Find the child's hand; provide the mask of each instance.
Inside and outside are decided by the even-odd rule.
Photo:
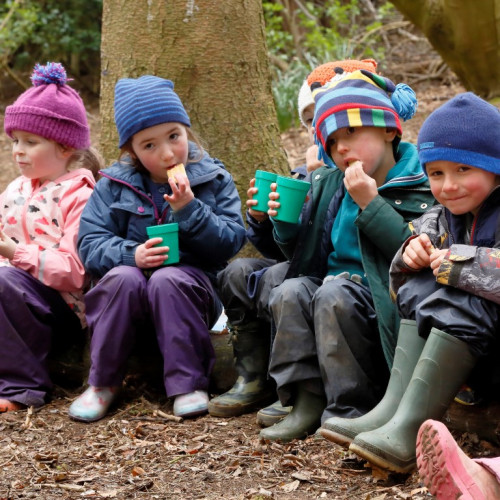
[[[191,189],[189,180],[186,175],[175,175],[175,179],[170,177],[168,180],[169,184],[172,189],[172,195],[164,195],[164,199],[170,204],[171,208],[175,211],[181,210],[185,206],[194,199],[194,195]]]
[[[277,200],[279,199],[279,193],[276,192],[277,187],[277,183],[272,183],[270,187],[271,187],[271,192],[269,193],[269,197],[270,201],[268,202],[268,206],[269,208],[267,213],[270,217],[274,217],[278,215],[277,209],[279,209],[281,205],[280,204]]]
[[[378,194],[377,185],[375,180],[364,172],[362,161],[356,161],[346,168],[344,176],[344,184],[351,197],[363,211],[368,205]]]
[[[324,163],[320,160],[318,160],[318,146],[315,144],[310,146],[307,150],[305,155],[306,163],[306,168],[307,172],[311,172],[324,165]]]
[[[433,271],[434,276],[438,277],[438,274],[439,268],[449,250],[450,249],[445,249],[437,250],[438,249],[434,250],[430,256],[430,266]]]
[[[254,200],[253,197],[257,192],[259,188],[255,188],[255,177],[250,180],[249,187],[247,191],[248,200],[247,198],[246,205],[251,216],[259,222],[263,222],[265,220],[269,218],[266,212],[258,211],[251,208],[258,203],[258,200]]]
[[[2,227],[0,230],[0,255],[10,260],[14,257],[15,252],[17,245],[12,239],[5,234]]]
[[[431,254],[436,251],[431,242],[427,234],[424,233],[410,240],[403,253],[402,257],[406,265],[413,269],[418,270],[429,267],[431,262]]]
[[[161,243],[163,239],[160,237],[155,237],[147,240],[145,243],[138,246],[135,253],[135,260],[137,267],[143,269],[159,267],[168,256],[169,247],[154,247],[154,245]]]

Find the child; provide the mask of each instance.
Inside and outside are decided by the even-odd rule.
[[[36,65],[31,78],[33,86],[20,95],[14,103],[5,109],[4,130],[13,141],[12,152],[22,175],[10,183],[0,198],[0,339],[2,354],[0,361],[0,412],[18,410],[28,406],[41,406],[46,402],[52,385],[46,364],[52,341],[58,336],[68,337],[82,335],[82,328],[85,324],[82,290],[86,282],[84,270],[75,248],[81,213],[96,181],[88,168],[97,170],[101,158],[89,148],[90,136],[84,104],[77,92],[68,86],[65,69],[58,63],[49,63],[45,66]]]
[[[417,462],[419,475],[431,494],[439,500],[452,500],[456,499],[469,500],[487,500],[500,498],[500,457],[471,459],[461,450],[444,424],[434,420],[427,420],[420,427],[417,438]]]
[[[293,411],[281,422],[260,432],[264,439],[287,441],[306,436],[318,427],[320,419],[331,415],[358,416],[374,406],[382,394],[388,375],[387,365],[392,361],[393,341],[398,326],[396,312],[388,294],[388,272],[391,259],[401,244],[410,234],[408,222],[426,209],[433,200],[413,145],[400,142],[402,131],[399,117],[410,118],[415,111],[416,99],[412,90],[406,85],[395,86],[391,81],[362,69],[330,83],[315,92],[315,134],[321,158],[329,166],[317,169],[311,177],[312,184],[309,199],[297,225],[273,221],[276,239],[285,255],[291,259],[289,279],[271,292],[270,304],[277,331],[271,354],[270,373],[276,382],[281,403],[294,405]],[[271,193],[269,216],[275,216],[279,204],[279,192]]]
[[[234,386],[227,392],[211,400],[209,404],[209,413],[214,416],[223,417],[236,416],[259,409],[276,398],[276,392],[268,375],[269,354],[271,342],[271,318],[268,304],[270,290],[284,281],[289,266],[272,235],[272,224],[266,212],[257,211],[253,208],[258,201],[252,198],[256,194],[255,179],[251,179],[248,191],[247,209],[247,238],[260,251],[264,258],[243,258],[234,260],[219,275],[219,288],[232,333],[232,339],[238,378]],[[373,59],[360,61],[350,60],[328,62],[315,68],[304,81],[299,91],[297,105],[300,122],[307,129],[311,142],[306,152],[306,165],[292,171],[292,176],[301,179],[324,163],[317,156],[318,147],[313,140],[314,101],[310,88],[310,82],[318,82],[322,85],[341,74],[363,68],[371,69],[375,71],[377,64]],[[263,426],[271,425],[288,414],[289,409],[284,409],[277,403],[258,412],[256,421]]]
[[[456,96],[429,115],[419,132],[418,143],[419,158],[429,178],[433,195],[439,204],[412,223],[413,236],[405,242],[394,258],[391,267],[391,286],[402,320],[391,378],[384,399],[374,410],[357,422],[332,421],[338,434],[347,434],[346,429],[355,435],[349,449],[379,467],[402,473],[410,472],[415,466],[415,443],[419,426],[427,419],[440,419],[479,358],[484,360],[496,344],[498,335],[500,293],[499,288],[500,269],[498,225],[500,209],[499,200],[500,148],[495,136],[500,127],[500,111],[471,92]]]
[[[118,81],[115,91],[115,118],[122,155],[121,160],[101,172],[102,176],[84,211],[78,241],[80,255],[87,270],[100,281],[86,294],[87,316],[92,336],[89,387],[70,407],[69,414],[74,419],[89,422],[104,418],[123,380],[127,360],[141,332],[147,332],[149,323],[156,335],[164,363],[164,384],[168,397],[174,397],[174,414],[186,418],[207,412],[209,376],[214,363],[214,352],[208,331],[221,314],[222,306],[214,286],[216,274],[244,243],[245,230],[241,214],[241,203],[232,178],[220,161],[209,157],[190,129],[190,120],[170,80],[148,75],[135,79],[124,78]],[[161,242],[161,238],[147,238],[146,226],[176,222],[179,226],[180,264],[159,268],[168,255],[168,248],[153,246]],[[182,162],[186,167],[186,173],[169,178],[166,171]]]

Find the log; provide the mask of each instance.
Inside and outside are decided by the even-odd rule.
[[[451,404],[442,420],[446,424],[448,428],[461,432],[475,433],[480,438],[491,442],[500,446],[500,402],[496,401],[489,402],[473,406],[468,406],[453,402]]]
[[[89,339],[86,337],[77,339],[72,343],[58,348],[52,352],[49,358],[49,369],[53,382],[63,387],[80,387],[86,384],[90,366],[89,347]],[[234,366],[233,346],[229,341],[230,335],[225,328],[210,331],[212,344],[215,350],[216,360],[214,368],[211,375],[209,393],[219,394],[225,392],[231,388],[236,380],[237,376]],[[162,358],[154,339],[148,338],[137,350],[128,362],[128,373],[132,375],[139,375],[147,380],[155,381],[156,385],[162,381],[162,369],[163,365]]]

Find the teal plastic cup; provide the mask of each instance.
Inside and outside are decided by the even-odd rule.
[[[255,187],[258,188],[258,192],[252,197],[259,202],[251,208],[254,210],[263,212],[267,212],[269,207],[268,208],[269,194],[271,190],[270,185],[275,182],[278,177],[276,173],[269,172],[261,170],[257,170],[255,174]]]
[[[310,182],[296,179],[290,177],[278,176],[277,179],[277,191],[279,195],[278,201],[281,207],[277,209],[277,215],[273,218],[276,220],[295,224],[299,221],[299,217],[305,201],[308,192],[310,188]]]
[[[163,265],[165,266],[175,264],[179,262],[179,250],[178,227],[178,223],[171,223],[167,224],[146,227],[146,230],[149,238],[160,237],[164,240],[154,247],[169,247],[168,258],[164,260]]]

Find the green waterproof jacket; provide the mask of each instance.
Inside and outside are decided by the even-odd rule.
[[[435,202],[430,190],[428,182],[419,163],[415,147],[407,143],[401,143],[399,149],[398,164],[403,163],[402,175],[391,180],[379,188],[379,194],[358,216],[355,222],[357,228],[363,266],[372,296],[377,316],[383,350],[390,369],[392,365],[399,327],[399,319],[396,308],[390,297],[389,288],[389,269],[392,259],[402,244],[411,234],[409,223],[430,208]],[[310,276],[324,278],[327,272],[327,262],[329,254],[333,251],[331,236],[332,227],[345,191],[343,183],[344,173],[335,168],[323,167],[311,173],[309,199],[302,212],[300,222],[295,228],[291,224],[284,230],[277,233],[290,235],[286,241],[280,241],[275,228],[275,238],[286,257],[290,260],[290,268],[287,277]]]

